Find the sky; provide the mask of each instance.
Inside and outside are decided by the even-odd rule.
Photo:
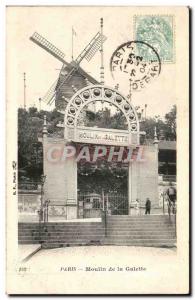
[[[26,101],[27,107],[34,105],[39,108],[39,98],[44,96],[49,88],[58,77],[62,63],[28,39],[36,31],[65,53],[65,57],[66,61],[70,62],[72,49],[71,45],[72,33],[72,26],[77,34],[74,38],[74,58],[81,52],[91,39],[100,30],[100,18],[103,17],[104,21],[104,34],[107,38],[104,49],[105,84],[114,88],[117,83],[119,83],[119,90],[123,95],[127,96],[129,92],[129,84],[126,80],[116,81],[112,78],[109,67],[110,59],[117,47],[123,43],[134,40],[135,34],[134,23],[135,8],[133,12],[130,8],[121,8],[97,7],[86,8],[84,7],[30,7],[7,7],[7,64],[8,88],[13,89],[14,101],[18,106],[23,107],[24,101],[23,73],[26,72]],[[176,63],[170,63],[168,64],[162,63],[162,68],[159,76],[145,88],[138,92],[134,92],[132,96],[132,105],[144,107],[147,103],[147,115],[152,117],[156,115],[164,116],[178,100],[175,95],[176,86],[174,78],[176,70]],[[98,51],[90,62],[83,60],[81,63],[81,67],[98,80],[100,80],[100,54]],[[42,103],[42,109],[50,110],[54,107]]]

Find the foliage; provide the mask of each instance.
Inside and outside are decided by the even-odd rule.
[[[53,134],[60,134],[63,138],[63,129],[55,126],[61,121],[63,122],[63,115],[61,114],[55,109],[51,112],[42,110],[38,111],[36,107],[31,107],[27,110],[20,108],[18,110],[18,155],[19,177],[24,176],[38,181],[43,171],[42,145],[38,140],[38,138],[41,134],[43,125],[44,115],[46,115],[48,126],[48,133]],[[146,131],[146,139],[153,140],[154,136],[154,128],[156,125],[158,137],[163,133],[166,140],[176,140],[176,106],[173,106],[171,110],[165,116],[164,120],[157,118],[149,118],[142,122],[141,123],[141,131]],[[100,110],[95,113],[91,111],[86,112],[85,126],[96,126],[102,128],[124,129],[128,128],[124,117],[121,112],[117,112],[113,115],[107,107],[103,110]],[[109,187],[117,185],[114,178],[120,178],[116,176],[106,168],[102,167],[102,174],[99,176],[96,169],[96,174],[99,181],[98,185],[106,183]],[[126,182],[126,175],[121,177],[121,187],[124,186],[124,182]],[[90,182],[96,182],[92,174]],[[84,184],[85,174],[80,176],[84,176],[81,180]],[[110,186],[108,183],[109,179],[111,181]]]
[[[38,140],[38,136],[41,135],[43,125],[44,115],[46,115],[48,123],[48,132],[52,133],[56,131],[56,125],[60,120],[62,121],[63,119],[60,113],[58,113],[56,109],[51,112],[41,110],[40,112],[34,107],[30,107],[28,111],[22,108],[18,108],[18,155],[19,177],[19,181],[21,176],[32,179],[39,180],[42,173],[43,164],[42,153],[42,144]]]
[[[145,121],[141,122],[141,127],[140,125],[141,131],[146,131],[146,139],[150,140],[154,139],[154,131],[155,125],[157,130],[157,135],[159,139],[160,139],[163,135],[165,140],[169,140],[172,141],[176,140],[176,106],[174,105],[170,111],[170,112],[165,115],[164,120],[162,120],[159,116],[155,116],[155,118],[147,118]]]
[[[177,112],[176,109],[176,105],[174,105],[169,113],[168,112],[165,116],[166,123],[171,132],[172,135],[171,135],[173,139],[176,139],[176,116]]]
[[[98,167],[91,164],[85,164],[84,166],[80,165],[78,165],[78,187],[80,192],[84,193],[89,192],[93,192],[101,194],[102,190],[104,190],[104,192],[118,192],[122,193],[127,194],[127,186],[128,175],[127,166],[122,168],[120,167],[122,166],[117,166],[113,167],[111,163],[109,164],[104,163],[106,162],[102,162]]]
[[[122,129],[127,129],[127,123],[125,118],[121,111],[116,113],[112,115],[111,114],[110,110],[106,107],[104,110],[100,110],[96,113],[95,113],[91,111],[87,111],[86,114],[85,125],[89,127],[94,127],[103,128]]]

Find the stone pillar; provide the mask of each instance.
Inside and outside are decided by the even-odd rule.
[[[134,204],[137,198],[140,202],[140,206],[144,207],[146,200],[146,198],[150,198],[152,204],[152,208],[156,208],[159,207],[158,192],[158,148],[155,144],[150,146],[143,146],[143,154],[142,154],[144,161],[135,160],[129,163],[129,177],[128,181],[129,189],[129,207],[133,202]]]
[[[46,179],[44,187],[44,196],[45,200],[50,200],[50,206],[58,207],[65,210],[64,215],[60,216],[61,221],[68,219],[77,219],[77,164],[75,156],[64,159],[64,149],[66,144],[63,138],[47,137],[46,132],[43,136],[43,155],[44,175],[46,175]]]
[[[64,164],[65,176],[66,195],[67,215],[67,219],[74,219],[78,218],[78,212],[77,193],[77,166],[76,157],[74,156],[66,159]]]
[[[46,166],[45,159],[44,160],[45,156],[45,151],[47,143],[47,134],[48,136],[47,126],[46,115],[44,115],[44,120],[42,133],[42,137],[43,153],[43,175],[46,175],[46,168],[45,170]]]
[[[152,206],[152,208],[158,208],[159,206],[158,191],[158,149],[159,148],[154,145],[150,145],[152,146],[144,146],[143,153],[143,154],[145,161],[141,162],[138,162],[139,166],[138,187],[139,192],[139,196],[141,203],[142,206],[144,206],[146,201],[146,198],[150,198]]]
[[[64,144],[64,140],[62,139],[56,139],[51,137],[47,137],[47,139],[43,139],[43,147],[44,175],[46,175],[45,188],[45,196],[50,202],[55,204],[60,203],[65,205],[66,196],[65,175],[65,167],[64,163],[61,159],[63,154]]]
[[[129,205],[130,207],[131,203],[135,202],[135,201],[138,197],[138,192],[139,186],[138,181],[139,183],[139,176],[138,178],[139,173],[139,169],[138,171],[139,166],[137,162],[135,161],[129,163],[129,168],[128,181],[128,185],[129,201]]]

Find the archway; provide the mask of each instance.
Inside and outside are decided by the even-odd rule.
[[[74,142],[76,146],[79,145],[88,145],[88,147],[95,147],[96,145],[100,145],[104,147],[135,147],[139,145],[139,120],[135,109],[127,99],[117,90],[106,86],[98,85],[91,86],[88,86],[75,93],[75,94],[69,102],[66,108],[64,122],[64,138],[67,143]],[[82,125],[78,121],[87,106],[91,103],[97,103],[99,101],[111,104],[118,108],[125,118],[127,125],[127,129],[123,130],[120,129],[91,127]],[[125,205],[125,209],[121,209],[118,201],[115,196],[114,202],[113,211],[117,205],[123,213],[128,214],[128,195]],[[73,161],[74,169],[76,164]],[[127,166],[128,172],[129,174],[129,166]],[[130,181],[128,178],[128,184],[129,186]],[[128,192],[131,187],[128,186]],[[78,194],[77,196],[77,202],[78,200]]]
[[[81,127],[77,126],[77,120],[81,112],[86,105],[92,102],[101,101],[110,103],[118,107],[123,113],[127,121],[128,126],[128,130],[122,133],[127,137],[125,145],[139,145],[139,122],[137,114],[135,109],[127,99],[120,93],[116,90],[106,86],[96,85],[88,86],[78,91],[71,99],[68,104],[66,108],[64,120],[64,125],[65,129],[64,134],[65,140],[70,141],[81,142],[80,130],[83,130],[83,134],[87,129],[89,132],[89,128],[86,129]],[[103,138],[99,141],[95,141],[90,138],[90,141],[82,140],[82,142],[99,143],[108,143]],[[91,131],[96,131],[93,127]],[[115,143],[118,145],[116,139]]]

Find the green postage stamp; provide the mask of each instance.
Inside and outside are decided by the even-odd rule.
[[[170,15],[141,15],[143,16],[136,15],[134,18],[134,34],[135,40],[140,41],[146,42],[151,46],[158,52],[161,62],[168,63],[175,63],[174,35],[174,17]],[[138,50],[140,55],[148,56],[148,59],[152,59],[153,54],[148,50],[148,54],[142,52],[145,51],[140,44],[140,46]]]

